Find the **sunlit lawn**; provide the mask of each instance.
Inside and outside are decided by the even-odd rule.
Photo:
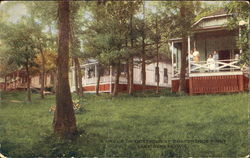
[[[49,111],[49,107],[54,104],[54,96],[47,96],[45,100],[41,100],[38,95],[33,95],[33,103],[25,103],[25,93],[21,92],[14,92],[2,94],[3,99],[0,103],[0,152],[6,156],[17,157],[28,157],[41,156],[45,157],[66,156],[85,156],[110,157],[114,156],[123,157],[167,157],[178,156],[224,157],[228,156],[232,157],[247,156],[249,147],[248,134],[248,115],[249,93],[218,95],[180,96],[171,94],[166,90],[158,96],[149,92],[143,95],[139,93],[133,97],[124,94],[112,99],[107,93],[97,97],[91,94],[79,99],[86,110],[81,114],[76,114],[78,127],[80,135],[75,140],[71,141],[56,140],[52,133],[52,121],[53,115]]]

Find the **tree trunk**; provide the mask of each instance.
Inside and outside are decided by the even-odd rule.
[[[41,87],[40,91],[41,95],[41,98],[44,99],[44,95],[45,81],[45,59],[44,54],[41,48],[40,51],[42,59],[42,65],[41,80]]]
[[[142,46],[142,65],[141,63],[142,67],[142,71],[141,69],[142,73],[141,71],[142,79],[142,90],[144,93],[146,82],[146,71],[145,56],[145,42],[143,37]]]
[[[156,92],[158,95],[159,91],[159,84],[160,80],[159,65],[159,40],[157,37],[156,46],[157,60],[157,64],[156,71],[157,75],[156,73],[157,77],[157,85]],[[158,18],[156,15],[156,35],[158,36],[159,35],[158,30]]]
[[[119,79],[120,75],[120,65],[119,63],[116,67],[116,74],[114,87],[113,92],[113,94],[111,95],[116,96],[118,95],[118,93]]]
[[[50,75],[53,75],[53,92],[56,93],[57,77],[57,70],[56,70]]]
[[[185,93],[186,91],[186,81],[185,77],[186,75],[186,71],[187,63],[186,65],[187,49],[187,37],[182,37],[183,40],[182,41],[181,59],[181,64],[180,77],[179,92],[181,93]]]
[[[187,40],[187,32],[185,30],[185,26],[182,26],[183,30],[182,35],[182,42],[181,59],[181,65],[180,76],[179,89],[179,93],[185,93],[186,91],[186,79],[185,81],[186,71],[187,63],[186,59],[188,54],[187,45],[188,45]],[[186,16],[186,9],[184,5],[182,5],[180,9],[180,13],[183,18]]]
[[[29,66],[29,62],[27,59],[27,63],[25,67],[26,67],[26,73],[27,77],[26,75],[27,79],[27,101],[30,102],[31,102],[31,95],[30,82],[30,77]]]
[[[5,81],[4,86],[4,91],[7,91],[7,74],[5,77],[5,80],[4,83]]]
[[[145,60],[146,55],[145,48],[145,37],[146,39],[145,35],[146,31],[145,30],[145,26],[144,28],[145,24],[145,1],[143,4],[143,18],[144,16],[143,23],[143,27],[142,31],[143,29],[142,42],[142,73],[141,71],[142,79],[142,90],[144,93],[146,81],[146,66],[145,62],[146,58]]]
[[[79,96],[83,96],[83,92],[82,81],[82,75],[80,65],[78,57],[77,59],[76,57],[75,62],[77,69],[77,74],[78,80],[77,78],[78,84],[78,94]]]
[[[157,78],[157,85],[156,92],[158,95],[159,91],[159,84],[160,80],[159,67],[159,50],[158,41],[156,45],[157,49],[156,47],[157,51],[157,64],[156,68]]]
[[[134,86],[133,81],[133,75],[134,77],[133,72],[133,56],[130,60],[129,65],[129,76],[130,76],[129,80],[130,78],[129,83],[129,92],[127,92],[131,95],[133,93],[134,89],[133,90]]]
[[[134,88],[133,81],[133,56],[131,57],[130,58],[128,62],[129,62],[129,71],[128,69],[129,73],[129,77],[128,84],[129,84],[128,89],[129,87],[128,93],[131,95],[133,92],[133,86]],[[133,50],[134,45],[133,34],[133,16],[131,13],[130,18],[130,41],[131,47]],[[132,6],[132,3],[131,4]]]
[[[78,58],[74,57],[74,70],[75,74],[74,72],[75,78],[75,90],[77,94],[78,96],[79,94],[79,87],[78,82],[79,84],[78,79],[78,72],[77,63],[77,59]]]
[[[129,93],[129,89],[131,88],[129,88],[130,84],[129,85],[130,77],[129,69],[130,63],[129,65],[129,60],[128,58],[126,65],[126,70],[127,84],[127,93]]]
[[[100,82],[102,71],[103,73],[103,69],[101,65],[99,63],[97,66],[97,77],[96,90],[96,95],[99,95]]]
[[[69,34],[70,30],[69,23],[69,12],[70,14],[69,5],[69,1],[60,1],[58,2],[59,24],[59,45],[58,52],[57,65],[58,73],[57,78],[56,101],[56,109],[54,115],[53,125],[54,133],[58,135],[62,138],[70,138],[77,133],[76,120],[74,112],[72,100],[70,90],[68,74],[69,70]]]

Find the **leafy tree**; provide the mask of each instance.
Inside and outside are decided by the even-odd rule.
[[[36,42],[40,55],[41,62],[39,68],[40,68],[41,78],[41,98],[44,98],[44,91],[45,77],[46,69],[45,71],[46,63],[46,52],[55,53],[54,56],[56,56],[57,38],[55,33],[56,31],[57,7],[57,3],[55,2],[37,2],[33,1],[35,2],[23,2],[28,10],[30,16],[29,20],[32,21],[32,26],[37,29],[36,38]],[[51,69],[51,73],[53,81],[53,89],[55,92],[56,84],[56,73],[57,75],[56,69]],[[50,55],[47,56],[51,56],[51,53]]]
[[[37,66],[33,68],[34,70],[35,71],[41,74],[41,77],[43,77],[42,75],[43,71],[45,74],[50,74],[53,84],[54,85],[57,83],[54,83],[54,77],[57,77],[53,74],[56,72],[56,59],[57,57],[55,52],[51,50],[44,50],[43,53],[38,53],[35,58],[34,62],[35,62]]]
[[[2,30],[1,35],[1,39],[3,40],[4,44],[8,45],[8,51],[9,55],[8,62],[10,64],[14,63],[18,65],[20,67],[25,68],[27,76],[27,99],[30,103],[31,99],[30,80],[30,70],[33,65],[34,67],[34,59],[37,52],[35,41],[35,34],[36,30],[27,23],[27,21],[23,21],[17,24],[7,25],[2,25],[1,30]]]
[[[226,5],[226,6],[228,13],[233,14],[229,20],[228,25],[227,23],[228,28],[232,30],[235,29],[239,29],[240,27],[240,38],[237,38],[237,43],[238,47],[242,50],[241,55],[240,62],[245,65],[249,67],[250,67],[250,45],[249,41],[250,37],[250,26],[249,22],[250,20],[249,11],[250,7],[249,2],[243,1],[240,2],[234,1],[230,2]],[[250,79],[249,82],[248,86],[250,89]],[[248,72],[249,73],[250,75],[250,72]]]
[[[196,14],[197,14],[199,9],[200,9],[200,2],[192,1],[185,1],[177,2],[171,1],[173,2],[164,2],[163,5],[165,8],[166,13],[165,13],[168,18],[170,23],[166,23],[165,25],[169,25],[170,27],[171,32],[170,36],[172,37],[176,37],[177,36],[182,38],[181,62],[180,78],[179,91],[181,93],[185,93],[186,89],[186,80],[185,82],[186,70],[187,65],[186,58],[188,53],[187,44],[188,37],[192,32],[191,27],[195,20]]]
[[[240,27],[241,33],[241,37],[239,38],[237,38],[237,43],[240,49],[242,49],[242,55],[241,62],[246,63],[248,66],[249,64],[250,59],[249,48],[248,40],[249,32],[249,22],[248,24],[249,18],[249,11],[250,7],[249,3],[245,2],[239,2],[233,1],[235,2],[229,2],[226,6],[227,10],[229,14],[233,14],[229,20],[228,24],[227,25],[230,30],[237,29]]]
[[[165,16],[165,11],[163,7],[161,2],[156,2],[158,3],[151,2],[151,6],[152,10],[149,16],[150,22],[149,20],[150,26],[151,31],[152,29],[152,33],[150,33],[151,38],[152,42],[151,49],[150,51],[153,59],[155,59],[154,55],[155,57],[156,55],[156,70],[157,84],[156,93],[159,93],[159,81],[160,83],[159,62],[160,56],[167,56],[168,52],[170,54],[164,47],[164,45],[167,45],[169,37],[170,31],[168,27],[159,27],[165,25],[166,22],[167,24],[169,19],[168,16]]]
[[[81,19],[83,18],[81,14],[82,14],[81,10],[81,6],[79,2],[71,2],[70,9],[70,26],[71,24],[70,31],[70,53],[72,58],[74,62],[75,68],[75,77],[76,91],[78,95],[83,96],[82,77],[82,76],[79,59],[80,58],[83,56],[83,52],[81,51],[80,40],[81,42],[80,38],[82,35],[82,30],[81,25],[83,24]]]
[[[120,66],[122,62],[126,62],[129,57],[130,52],[128,48],[128,32],[129,34],[128,25],[128,21],[130,18],[130,13],[129,6],[131,6],[130,2],[123,1],[118,2],[107,2],[103,4],[96,4],[92,6],[92,12],[93,20],[91,20],[86,32],[87,36],[85,43],[85,51],[87,56],[97,59],[100,64],[100,67],[108,66],[112,66],[115,70],[116,74],[115,85],[113,91],[113,96],[117,96],[117,90],[119,82],[120,70]]]
[[[102,38],[105,33],[103,30],[105,18],[106,18],[105,15],[107,15],[105,5],[105,3],[96,2],[94,3],[90,3],[86,9],[85,13],[90,15],[90,17],[86,20],[85,24],[86,28],[84,36],[85,37],[84,44],[84,57],[87,58],[93,58],[97,60],[98,62],[97,80],[96,93],[96,95],[99,95],[99,87],[101,75],[104,68],[106,65],[108,68],[108,63],[103,59],[101,57],[102,51],[104,50]]]
[[[29,25],[30,29],[31,27],[33,31],[32,34],[32,38],[34,43],[35,49],[38,53],[40,53],[42,58],[41,58],[43,62],[41,63],[45,63],[44,53],[46,48],[45,47],[51,46],[52,40],[48,40],[51,38],[48,38],[48,34],[45,34],[43,31],[46,25],[43,23],[44,21],[38,18],[41,16],[37,16],[37,9],[39,9],[40,8],[35,5],[33,5],[37,3],[29,2],[31,3],[23,2],[18,2],[16,3],[6,3],[9,4],[5,7],[10,8],[11,8],[11,6],[18,4],[25,6],[25,7],[28,11],[27,13],[28,15],[22,18],[22,21],[25,22],[25,25]],[[44,64],[40,66],[41,79],[41,98],[44,98],[44,74],[45,76]],[[8,22],[7,20],[4,21]],[[43,19],[45,19],[44,16]]]
[[[45,79],[46,67],[45,69],[46,60],[45,55],[46,57],[46,51],[45,51],[48,44],[47,45],[48,40],[45,34],[43,33],[42,32],[42,26],[37,23],[32,19],[29,18],[28,20],[32,21],[31,22],[30,26],[34,28],[34,41],[37,49],[38,49],[41,59],[40,71],[41,77],[41,87],[40,91],[41,95],[41,98],[44,99]]]
[[[10,56],[11,54],[9,52],[10,48],[6,48],[9,46],[7,46],[2,43],[0,45],[0,53],[1,51],[0,56],[0,77],[3,78],[4,78],[4,83],[5,81],[4,88],[5,92],[7,89],[7,75],[17,69],[18,69],[18,65],[15,63],[14,62],[10,63],[9,61],[11,56]]]

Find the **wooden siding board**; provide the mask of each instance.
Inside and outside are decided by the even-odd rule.
[[[192,92],[192,93],[199,94],[220,93],[227,92],[238,92],[243,91],[243,82],[242,75],[238,75],[236,76],[212,76],[198,77],[194,77],[190,78],[192,81],[192,88],[194,89]]]
[[[245,76],[243,76],[244,88],[245,91],[249,90],[248,86],[249,82],[249,78]]]
[[[94,92],[96,90],[96,86],[94,85],[90,86],[83,86],[83,90],[89,92]],[[100,86],[100,92],[105,91],[105,92],[110,91],[110,84],[103,84],[101,85]],[[127,84],[119,84],[118,87],[118,92],[126,92],[127,90]],[[134,89],[135,91],[139,91],[142,90],[142,85],[134,84],[133,90]],[[145,88],[145,90],[155,90],[156,88],[156,86],[152,86],[146,85]],[[112,89],[114,88],[114,84],[111,85]],[[167,88],[165,87],[160,87],[160,89]]]
[[[179,80],[172,80],[172,92],[178,92],[179,86]],[[187,89],[186,93],[189,93],[190,90],[189,79],[186,79],[186,83]]]
[[[189,94],[209,94],[218,93],[237,92],[241,92],[248,89],[248,84],[249,78],[246,77],[242,75],[230,75],[226,76],[204,76],[194,77],[190,77],[188,82],[189,88]],[[179,80],[172,80],[172,92],[178,92]]]

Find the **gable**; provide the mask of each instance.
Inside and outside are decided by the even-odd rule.
[[[199,29],[203,28],[201,29],[205,28],[204,29],[208,28],[223,27],[225,26],[228,20],[228,15],[226,14],[222,15],[218,15],[216,16],[206,17],[202,18],[194,24],[193,23],[193,28],[196,29],[200,28]]]

